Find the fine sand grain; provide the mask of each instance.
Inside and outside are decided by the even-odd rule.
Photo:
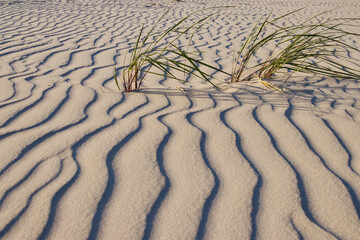
[[[163,30],[194,11],[209,7],[230,5],[237,6],[220,11],[193,39],[192,48],[203,51],[201,56],[205,62],[213,63],[225,71],[231,71],[233,48],[239,46],[257,20],[273,12],[275,17],[303,7],[306,8],[281,21],[284,26],[296,23],[327,10],[333,10],[318,17],[323,20],[339,17],[360,17],[360,2],[351,0],[244,0],[240,1],[206,0],[138,0],[0,0],[0,239],[18,240],[29,239],[122,239],[126,240],[145,239],[163,240],[202,239],[228,240],[237,239],[341,239],[360,240],[360,79],[344,80],[314,76],[295,76],[286,82],[286,95],[271,90],[255,80],[251,82],[221,85],[226,90],[220,91],[201,81],[191,78],[187,84],[155,76],[147,76],[140,91],[128,93],[118,90],[112,77],[114,65],[121,68],[124,56],[136,39],[143,24],[147,31],[170,6],[175,5],[158,27]],[[350,38],[345,40],[355,48],[360,48],[359,38]],[[266,59],[270,50],[264,50],[255,60]],[[210,74],[219,78],[224,76],[215,72]]]

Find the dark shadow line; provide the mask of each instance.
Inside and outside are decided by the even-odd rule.
[[[257,107],[252,112],[253,117],[258,124],[266,133],[270,139],[271,142],[274,148],[277,152],[286,162],[288,164],[295,174],[297,181],[297,186],[299,190],[301,203],[302,208],[305,213],[305,214],[310,220],[323,229],[316,221],[314,218],[308,205],[308,201],[303,181],[300,174],[295,167],[280,150],[275,139],[271,133],[261,122],[258,118],[256,113]]]
[[[27,111],[38,104],[38,103],[44,99],[46,92],[47,92],[55,87],[57,85],[54,85],[44,90],[39,98],[29,105],[23,108],[18,112],[16,113],[2,124],[0,127],[0,128],[4,127],[8,125],[14,120]]]
[[[112,110],[116,107],[120,105],[124,102],[126,98],[126,94],[123,92],[121,92],[122,97],[120,101],[109,107],[109,109],[107,111],[107,115],[111,116],[110,115]]]
[[[34,196],[52,182],[60,175],[63,169],[63,164],[64,160],[62,159],[60,162],[60,166],[59,170],[55,176],[48,181],[33,192],[29,197],[25,207],[5,226],[3,230],[0,231],[0,238],[1,238],[6,235],[21,217],[26,211],[29,207]]]
[[[9,163],[1,170],[0,171],[0,176],[2,176],[10,167],[21,159],[27,153],[46,140],[58,133],[64,131],[85,121],[88,117],[87,113],[84,117],[83,117],[77,122],[70,124],[59,129],[54,131],[51,131],[42,136],[30,144],[25,147],[14,160]],[[97,100],[97,96],[96,92],[94,92],[94,96],[92,100],[86,105],[84,109],[84,113],[86,113],[88,108]]]
[[[213,202],[217,194],[219,189],[220,183],[219,179],[215,171],[211,165],[207,156],[205,147],[207,135],[206,135],[205,131],[204,131],[193,123],[192,118],[194,114],[204,111],[206,109],[201,109],[203,110],[194,111],[187,114],[186,113],[186,118],[190,125],[191,125],[197,129],[201,132],[200,144],[199,145],[202,157],[205,164],[210,171],[213,176],[214,181],[214,185],[209,195],[205,201],[203,208],[202,213],[201,219],[199,224],[198,229],[196,236],[196,239],[199,240],[204,238],[205,231],[208,218],[212,205]],[[208,109],[208,110],[216,106],[216,102],[210,94],[209,96],[213,102],[213,106]]]
[[[297,176],[298,182],[298,186],[300,193],[301,201],[303,209],[307,217],[314,223],[319,227],[326,232],[330,234],[334,237],[338,239],[341,239],[333,233],[329,231],[319,224],[315,219],[310,210],[308,206],[308,201],[306,196],[306,192],[301,179],[301,175],[298,173],[296,169],[289,161],[278,149],[277,144],[276,148],[280,155],[288,162],[291,167],[295,172]],[[290,99],[288,99],[288,104],[289,104],[288,108],[285,112],[285,116],[294,128],[298,131],[305,141],[310,150],[320,159],[326,169],[333,173],[333,171],[328,168],[322,158],[314,151],[307,138],[304,134],[299,128],[292,120],[291,118],[292,112],[293,107]],[[264,127],[265,131],[269,131],[265,128]],[[274,138],[274,143],[276,144],[275,139]],[[335,176],[338,176],[335,174],[334,172]],[[273,139],[272,135],[271,138]],[[301,182],[298,181],[300,180]]]
[[[108,180],[105,189],[99,202],[91,224],[91,229],[89,233],[88,239],[97,239],[98,234],[101,220],[102,220],[102,216],[106,206],[110,199],[112,195],[115,183],[115,174],[113,168],[113,161],[116,155],[123,146],[142,129],[142,116],[139,120],[139,124],[137,128],[126,136],[111,149],[107,155],[106,159],[106,163],[108,174]]]
[[[292,226],[296,232],[299,240],[304,240],[304,238],[300,231],[298,230],[294,223],[292,219],[291,218],[290,222]]]
[[[291,123],[298,131],[304,139],[308,147],[319,159],[327,170],[333,174],[338,180],[340,180],[347,190],[350,196],[352,202],[356,211],[358,218],[360,218],[360,202],[356,194],[356,193],[348,182],[342,178],[332,170],[328,167],[323,158],[316,151],[311,144],[309,140],[306,136],[301,130],[291,119],[291,112],[293,111],[288,109],[286,114],[287,114],[288,118]],[[326,120],[323,120],[326,126],[330,129],[337,139],[341,141],[340,139],[336,137],[336,132],[332,130],[330,126],[325,123]],[[341,144],[343,142],[339,142],[341,146]],[[289,103],[290,105],[290,100]]]
[[[165,135],[160,143],[156,153],[157,161],[159,168],[160,171],[164,178],[165,182],[163,189],[160,192],[158,196],[150,210],[146,218],[146,226],[143,235],[142,240],[145,240],[150,239],[151,233],[155,219],[155,218],[162,203],[166,197],[171,186],[171,182],[166,172],[164,165],[164,157],[163,155],[165,147],[167,144],[170,138],[173,133],[172,129],[165,123],[164,124],[163,118],[170,114],[165,114],[158,117],[158,121],[162,123],[167,129],[167,134]],[[169,103],[170,103],[168,97],[166,97]]]
[[[81,69],[83,69],[91,67],[95,65],[95,56],[100,53],[110,50],[116,49],[116,47],[114,45],[113,47],[101,48],[99,51],[99,48],[94,46],[95,47],[91,47],[88,49],[78,49],[70,53],[68,60],[66,63],[61,65],[60,68],[64,68],[69,66],[70,65],[73,58],[73,55],[84,52],[87,52],[93,50],[97,50],[97,51],[90,54],[91,62],[89,65],[85,66],[80,66],[69,70],[65,73],[61,74],[61,77],[66,77],[72,73]],[[92,69],[90,73],[86,77],[85,76],[81,82],[81,86],[87,80],[94,74],[96,70],[112,66],[114,65],[104,65],[106,66],[97,67]]]
[[[220,181],[216,173],[208,161],[204,147],[206,140],[206,136],[205,132],[201,130],[202,132],[201,140],[200,145],[202,156],[204,160],[205,163],[210,170],[213,176],[214,180],[214,186],[210,194],[207,198],[204,204],[201,220],[199,224],[198,230],[196,235],[196,239],[199,240],[204,238],[206,226],[208,219],[209,214],[212,206],[212,204],[216,197],[219,190],[220,185]]]
[[[354,116],[346,109],[344,109],[345,113],[351,118],[354,119]]]
[[[135,112],[149,103],[149,100],[146,96],[146,101],[143,103],[137,106],[129,111],[123,115],[120,119],[123,119],[127,116],[134,112]]]
[[[29,127],[23,129],[17,130],[11,132],[5,133],[7,134],[0,135],[0,140],[1,140],[14,134],[20,132],[28,130],[42,125],[51,120],[59,111],[68,100],[70,96],[70,94],[69,94],[72,87],[72,86],[67,90],[66,95],[66,96],[58,105],[49,115],[49,116],[42,121]]]
[[[11,83],[12,90],[12,94],[5,99],[1,100],[0,102],[3,102],[10,101],[10,99],[12,99],[15,95],[16,94],[15,83],[13,81],[9,80],[7,81]],[[3,104],[5,105],[0,105],[0,109],[4,106],[8,104]]]
[[[99,231],[100,224],[103,216],[103,213],[112,195],[115,183],[115,174],[113,168],[113,161],[116,155],[122,147],[142,129],[142,125],[143,119],[149,116],[157,113],[163,110],[168,107],[171,103],[167,103],[169,104],[153,112],[144,115],[138,118],[138,127],[127,135],[110,150],[106,158],[106,164],[108,172],[108,180],[105,189],[101,198],[98,204],[98,206],[93,218],[92,223],[91,229],[89,235],[87,239],[91,240],[93,239],[97,239]],[[147,104],[150,102],[146,96],[147,100]]]
[[[42,160],[35,164],[35,165],[24,177],[10,188],[7,190],[6,190],[4,194],[0,200],[0,209],[7,196],[14,190],[27,180],[29,179],[29,178],[35,171],[44,161],[45,160]]]
[[[348,155],[348,159],[347,164],[348,162],[348,166],[352,171],[352,172],[359,176],[359,174],[353,169],[351,165],[352,161],[352,155],[351,153],[342,140],[335,130],[333,129],[327,120],[323,119],[321,119],[328,128],[332,133],[337,140],[338,142],[347,154]]]
[[[73,184],[77,179],[80,174],[81,170],[80,166],[77,160],[76,154],[78,149],[88,140],[92,137],[115,123],[115,119],[112,122],[106,125],[101,127],[90,133],[86,135],[78,141],[71,147],[72,153],[72,157],[76,165],[77,170],[76,171],[72,178],[57,191],[54,195],[51,201],[50,209],[47,222],[41,233],[38,238],[38,240],[42,239],[46,239],[54,223],[57,211],[57,208],[60,201],[67,191]]]
[[[227,109],[227,110],[220,113],[220,118],[224,125],[234,133],[236,146],[239,152],[244,158],[248,163],[255,173],[257,177],[257,182],[254,188],[253,193],[252,201],[251,222],[251,233],[250,238],[251,240],[255,240],[257,235],[257,229],[256,218],[258,214],[259,210],[260,202],[259,204],[260,199],[260,195],[263,182],[261,174],[258,171],[254,164],[250,161],[248,157],[242,148],[241,143],[241,139],[238,133],[227,123],[226,118],[226,113],[235,108],[234,106],[233,108]],[[238,101],[235,96],[234,95],[234,99]],[[239,102],[239,103],[241,107],[241,103]]]
[[[1,57],[11,54],[16,53],[20,51],[23,51],[31,49],[35,47],[40,47],[44,46],[48,44],[48,42],[43,43],[39,44],[38,44],[27,47],[25,47],[19,50],[15,50],[4,53],[1,53],[0,56]],[[22,57],[27,57],[33,54],[30,54],[32,53],[28,54],[27,54],[24,56]]]

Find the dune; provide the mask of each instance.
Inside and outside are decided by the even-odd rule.
[[[333,10],[318,17],[324,19],[334,17],[359,17],[360,3],[355,1],[321,0],[228,0],[137,1],[129,0],[0,0],[0,239],[123,239],[127,240],[144,239],[168,240],[173,239],[360,239],[360,79],[344,80],[318,76],[298,76],[287,80],[285,94],[267,88],[258,81],[222,85],[227,89],[220,91],[204,81],[192,78],[185,84],[158,76],[147,76],[140,90],[130,93],[118,90],[113,79],[113,66],[122,67],[124,55],[136,39],[142,25],[148,29],[172,5],[170,13],[160,27],[168,27],[187,14],[209,7],[230,5],[237,6],[222,10],[193,39],[195,47],[203,52],[201,56],[206,62],[213,62],[224,71],[230,71],[234,45],[239,46],[255,22],[271,12],[277,17],[300,8],[307,7],[283,20],[282,25],[292,24],[325,11]],[[359,39],[349,37],[348,44],[360,49]],[[267,58],[266,50],[263,55],[255,56],[258,60]]]

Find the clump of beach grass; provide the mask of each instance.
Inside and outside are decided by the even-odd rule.
[[[156,31],[155,28],[164,17],[169,12],[171,8],[166,11],[146,34],[144,32],[144,27],[142,27],[136,41],[131,50],[131,54],[128,60],[125,56],[125,61],[130,61],[122,70],[121,76],[119,81],[116,67],[114,67],[114,79],[118,88],[121,89],[121,84],[125,92],[130,92],[139,89],[144,79],[149,73],[176,80],[183,82],[184,80],[176,76],[173,71],[181,72],[185,74],[194,76],[204,80],[215,86],[210,79],[210,75],[201,69],[202,66],[217,71],[222,71],[199,60],[199,52],[192,52],[188,51],[190,42],[193,37],[206,22],[209,18],[219,11],[219,7],[214,7],[195,12],[190,14],[176,22],[173,26],[164,31]],[[186,21],[192,16],[210,9],[218,10],[214,13],[206,14],[201,18],[184,27]],[[189,37],[188,46],[183,46],[175,45],[183,35]],[[152,69],[159,70],[161,71],[155,71]]]
[[[280,72],[289,74],[285,81],[297,72],[316,74],[338,78],[360,78],[359,64],[356,60],[349,57],[349,51],[360,52],[360,50],[347,44],[344,39],[350,36],[359,36],[358,33],[343,30],[349,26],[354,27],[356,22],[360,19],[352,18],[340,18],[323,21],[316,20],[323,13],[307,19],[301,23],[290,26],[284,27],[277,25],[278,20],[301,10],[301,9],[295,11],[271,20],[270,19],[270,13],[265,20],[257,23],[248,36],[234,59],[235,63],[232,70],[231,82],[236,82],[249,80],[255,76],[259,79],[270,79],[276,74]],[[252,65],[250,65],[252,59],[258,52],[267,47],[272,46],[274,46],[267,59]],[[269,26],[274,30],[268,30]],[[266,35],[267,31],[271,32]]]

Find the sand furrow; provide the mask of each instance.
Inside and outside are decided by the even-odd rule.
[[[49,176],[45,177],[41,176],[41,181],[45,183],[39,184],[39,180],[35,179],[35,180],[30,179],[25,182],[27,183],[22,184],[22,191],[20,190],[13,193],[7,198],[3,205],[3,211],[1,211],[0,217],[2,220],[2,224],[7,224],[0,227],[3,229],[0,232],[0,237],[4,237],[19,220],[22,216],[27,210],[30,206],[32,202],[34,197],[48,185],[55,180],[61,173],[63,169],[63,159],[60,162],[60,167],[53,169],[57,171]],[[7,203],[11,200],[11,204]],[[25,200],[26,198],[26,202],[20,200]],[[47,177],[51,179],[47,179]]]
[[[208,136],[206,131],[199,127],[199,124],[194,123],[195,119],[202,113],[207,112],[211,109],[215,108],[217,105],[217,103],[210,94],[208,99],[213,101],[213,105],[208,108],[202,109],[200,111],[188,113],[186,117],[190,124],[201,132],[200,145],[200,149],[201,153],[204,163],[210,171],[213,177],[214,185],[210,193],[207,197],[202,210],[202,213],[198,229],[196,234],[196,238],[201,239],[204,237],[206,225],[208,220],[208,217],[212,207],[213,202],[217,195],[219,190],[220,185],[220,181],[218,175],[214,169],[210,161],[205,147],[207,143]]]
[[[328,218],[321,218],[321,214],[320,210],[326,206],[332,205],[332,211],[334,215],[331,221],[332,225],[336,222],[337,225],[342,224],[345,219],[340,217],[346,217],[340,213],[345,209],[340,210],[341,206],[351,203],[350,198],[347,199],[339,196],[345,195],[350,196],[343,184],[341,187],[341,182],[332,173],[316,154],[308,150],[309,146],[297,126],[292,124],[288,119],[293,116],[291,110],[292,104],[286,111],[286,118],[282,117],[279,113],[275,114],[274,110],[264,109],[259,118],[264,119],[263,123],[275,138],[279,147],[279,149],[296,171],[301,178],[303,189],[301,190],[303,210],[308,218],[324,229],[339,237],[340,233],[329,227]],[[308,227],[304,228],[303,221],[299,222],[299,216],[298,212],[294,217],[294,223],[304,236],[314,236],[314,232]],[[295,147],[285,141],[288,139],[297,139]],[[330,194],[329,189],[336,189],[337,194]],[[299,153],[295,155],[290,155],[288,151],[296,151]],[[355,219],[349,220],[352,224],[356,224]],[[321,189],[314,190],[318,183]],[[266,119],[270,119],[272,124],[269,124]],[[284,110],[278,109],[285,114]],[[323,213],[328,210],[323,209]],[[339,208],[339,212],[334,210]],[[336,203],[337,200],[341,202]],[[299,114],[305,114],[303,112]],[[336,220],[340,218],[341,220]]]
[[[233,129],[229,127],[225,120],[228,113],[240,104],[236,101],[223,101],[215,99],[216,107],[208,110],[197,113],[193,118],[193,122],[198,128],[202,130],[202,134],[206,137],[204,141],[204,152],[206,163],[213,173],[216,183],[204,206],[202,220],[198,230],[197,238],[202,239],[216,239],[223,238],[227,239],[250,238],[253,227],[251,217],[251,206],[252,204],[250,196],[254,193],[254,189],[258,182],[257,174],[252,168],[251,164],[248,163],[240,149]],[[214,145],[218,146],[222,151],[213,148]],[[204,119],[213,119],[210,122]]]
[[[30,109],[35,106],[43,100],[47,92],[54,88],[56,86],[52,85],[49,85],[51,86],[47,86],[45,89],[39,88],[41,89],[36,89],[35,93],[32,93],[31,96],[27,97],[21,101],[17,101],[13,102],[10,104],[3,105],[3,106],[0,110],[2,113],[2,118],[0,119],[1,123],[0,123],[2,128],[7,126],[8,125],[18,117]]]
[[[164,123],[172,129],[172,134],[163,152],[164,162],[164,168],[170,181],[170,187],[159,209],[153,225],[152,239],[165,239],[182,237],[186,239],[192,238],[196,236],[201,219],[203,207],[214,186],[213,176],[211,172],[203,161],[196,161],[204,158],[202,151],[197,146],[201,147],[201,131],[192,126],[188,118],[197,111],[201,111],[205,106],[199,105],[199,102],[210,102],[206,99],[192,99],[184,97],[179,98],[174,98],[175,104],[182,104],[186,103],[190,105],[186,111],[174,112],[163,119]],[[182,122],[187,123],[184,127]]]
[[[345,146],[339,138],[338,135],[330,125],[327,120],[321,119],[315,116],[310,116],[307,114],[302,113],[297,119],[299,128],[302,130],[312,147],[330,170],[339,178],[348,189],[349,192],[354,200],[354,204],[359,216],[359,203],[356,196],[360,194],[359,181],[359,174],[352,168],[351,159],[351,153]],[[310,120],[312,124],[305,124]]]
[[[74,88],[74,94],[81,92],[83,98],[71,98],[65,105],[63,110],[59,114],[67,120],[59,124],[57,122],[49,122],[49,124],[45,124],[29,131],[19,132],[7,138],[3,139],[0,148],[4,152],[3,156],[8,161],[2,161],[1,164],[0,176],[6,172],[10,167],[19,161],[36,147],[40,145],[42,147],[41,143],[48,141],[52,137],[57,137],[62,135],[58,133],[63,132],[85,121],[88,117],[83,115],[91,105],[96,101],[97,97],[93,92],[86,89]],[[5,149],[13,145],[13,142],[18,142],[16,146],[12,147],[12,151],[6,152]],[[49,141],[49,143],[56,145],[58,143]],[[62,140],[66,142],[66,139]]]
[[[163,156],[164,148],[169,140],[169,139],[173,132],[163,121],[163,118],[168,115],[166,114],[162,114],[164,115],[161,115],[157,118],[159,122],[164,125],[167,129],[167,133],[162,140],[159,145],[156,152],[156,158],[158,166],[163,178],[164,178],[164,185],[150,209],[146,217],[146,223],[142,239],[149,239],[150,236],[153,229],[153,225],[154,221],[159,209],[169,190],[170,186],[170,180],[168,176],[164,167],[164,158]]]
[[[348,167],[352,170],[358,175],[360,175],[360,153],[358,149],[357,143],[360,138],[360,133],[359,129],[358,122],[351,121],[351,120],[336,116],[330,116],[326,118],[326,122],[328,126],[333,132],[337,134],[338,141],[345,145],[349,156],[344,158],[347,160]]]
[[[40,239],[44,239],[49,236],[57,238],[58,230],[64,227],[60,224],[54,224],[60,219],[77,217],[81,218],[81,215],[77,215],[79,210],[86,208],[89,210],[84,212],[85,216],[95,211],[97,202],[100,198],[102,190],[106,181],[106,166],[102,160],[105,156],[106,152],[102,152],[102,148],[106,145],[107,141],[103,141],[105,145],[98,145],[92,146],[97,136],[101,137],[101,133],[112,127],[115,123],[115,118],[106,117],[107,108],[94,107],[99,103],[106,101],[105,105],[110,107],[114,105],[114,100],[108,99],[100,98],[93,107],[88,110],[88,115],[103,116],[97,120],[104,120],[94,122],[85,120],[85,122],[79,126],[75,126],[77,133],[75,138],[70,148],[72,153],[71,157],[76,164],[76,171],[73,175],[52,198],[50,209],[46,225],[40,235]],[[78,185],[84,185],[88,186],[84,192],[79,192],[75,195],[82,196],[91,196],[92,200],[83,202],[81,197],[73,199],[71,192]],[[81,231],[85,229],[89,230],[91,226],[91,218],[81,224],[73,225]],[[69,200],[71,206],[76,208],[71,210],[74,215],[64,214],[64,209],[71,208],[67,203]],[[90,150],[82,151],[84,146],[90,146]],[[74,234],[69,228],[69,233]],[[94,182],[88,181],[93,178]],[[103,168],[103,172],[98,170]]]
[[[256,214],[256,231],[255,236],[261,239],[265,238],[274,239],[278,238],[285,239],[297,238],[297,233],[292,225],[292,213],[296,208],[301,209],[301,201],[305,200],[300,198],[298,186],[301,184],[298,174],[279,151],[273,138],[263,127],[263,122],[258,117],[260,110],[243,107],[245,109],[231,112],[232,119],[237,119],[238,124],[231,126],[237,131],[240,136],[244,151],[260,176],[262,182],[259,194],[259,199],[256,203],[260,205],[252,207],[258,209]],[[277,195],[287,196],[281,199],[272,197]],[[288,179],[288,181],[281,180]]]
[[[130,124],[135,125],[130,132],[119,140],[109,151],[106,160],[109,173],[109,179],[107,183],[105,191],[100,202],[92,223],[92,228],[89,237],[93,238],[98,235],[100,238],[139,239],[144,231],[147,215],[163,187],[163,177],[159,170],[158,163],[162,159],[158,159],[159,155],[157,148],[166,134],[166,128],[161,127],[161,123],[155,120],[158,116],[171,107],[170,102],[156,99],[149,99],[148,105],[144,106],[144,112],[138,110],[128,117],[120,119],[120,124],[116,126],[120,130]],[[139,178],[137,178],[139,171],[145,173]],[[154,110],[154,105],[157,108],[152,112],[148,112],[149,107]],[[119,223],[115,227],[112,223],[115,221]]]
[[[360,234],[353,231],[353,230],[346,232],[343,227],[339,223],[353,226],[349,229],[358,229],[359,221],[359,216],[350,207],[353,203],[356,208],[359,203],[354,190],[348,182],[336,173],[341,169],[337,166],[333,171],[329,165],[332,159],[327,156],[328,162],[325,162],[324,158],[319,154],[314,146],[316,143],[309,138],[313,135],[314,128],[311,135],[306,132],[302,127],[304,123],[302,116],[307,116],[303,113],[298,114],[295,110],[293,114],[291,107],[285,112],[291,123],[296,129],[303,139],[303,144],[311,151],[306,151],[311,154],[309,157],[316,161],[316,164],[319,164],[318,174],[323,174],[322,177],[324,179],[322,183],[324,192],[322,193],[317,189],[317,198],[314,203],[317,210],[316,216],[326,229],[328,229],[342,239],[351,239]],[[316,127],[316,120],[310,117],[306,120],[312,120],[311,127]],[[337,193],[335,194],[325,193],[330,188]],[[321,216],[330,209],[332,209],[331,214],[326,214],[326,217]],[[331,196],[331,204],[328,203],[328,196]],[[321,135],[326,134],[326,130],[323,130]],[[329,146],[329,137],[327,137],[326,141]],[[318,130],[322,128],[317,125]],[[342,173],[342,176],[347,175]],[[342,206],[348,206],[343,208]]]
[[[43,96],[32,104],[24,108],[20,111],[15,114],[3,124],[2,129],[5,133],[0,135],[0,139],[11,135],[17,132],[24,131],[31,129],[46,123],[54,118],[68,100],[69,100],[71,87],[65,86],[62,88],[56,88],[51,91],[45,89]],[[34,116],[32,112],[37,110],[41,108],[41,114]],[[53,98],[56,101],[52,101]],[[49,91],[49,93],[45,93]]]

